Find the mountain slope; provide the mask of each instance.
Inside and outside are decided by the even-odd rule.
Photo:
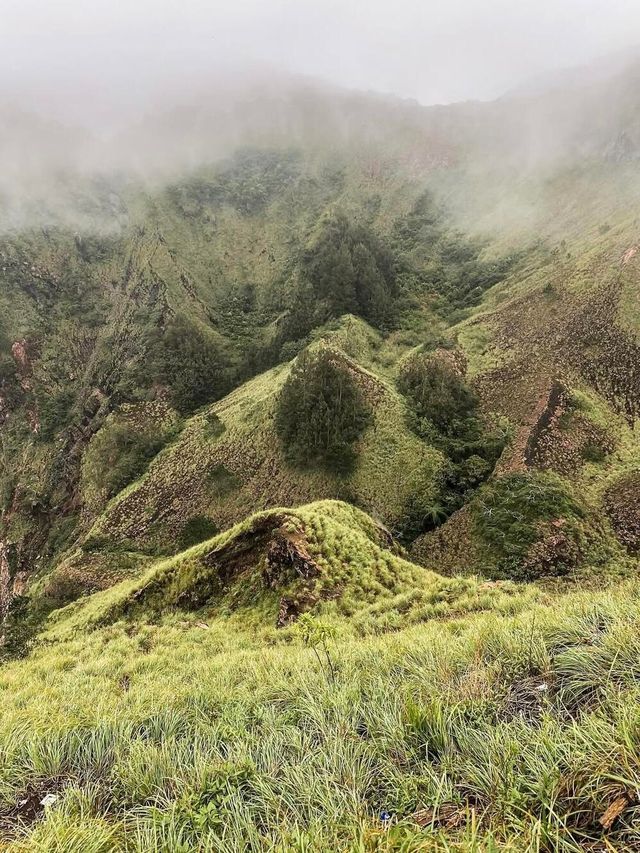
[[[28,193],[4,176],[0,257],[0,636],[0,846],[12,851],[317,851],[638,850],[638,556],[640,552],[639,371],[640,182],[637,177],[639,98],[636,66],[507,95],[496,102],[434,108],[299,83],[186,106],[133,128],[96,169],[74,133],[54,134],[56,174]],[[21,116],[18,133],[31,135],[29,117]]]

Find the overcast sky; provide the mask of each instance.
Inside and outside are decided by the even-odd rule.
[[[599,56],[640,46],[640,0],[375,0],[103,0],[0,0],[0,86],[6,91],[21,87],[55,111],[61,107],[76,119],[84,113],[109,114],[147,97],[151,87],[167,81],[195,81],[221,69],[263,66],[315,76],[348,87],[389,92],[430,104],[475,98],[489,99],[541,73],[588,62]]]

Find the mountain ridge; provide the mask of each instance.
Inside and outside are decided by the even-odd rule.
[[[132,165],[151,126],[162,142],[148,152],[148,173],[62,170],[32,195],[0,182],[6,203],[0,239],[0,739],[0,844],[12,851],[419,851],[637,850],[638,626],[640,343],[639,91],[627,72],[601,81],[508,97],[491,102],[432,108],[322,89],[238,106],[211,146],[223,108],[166,113],[132,140]]]

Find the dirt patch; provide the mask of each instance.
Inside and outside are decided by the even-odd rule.
[[[296,621],[301,614],[310,610],[317,604],[318,598],[309,591],[304,591],[296,597],[283,596],[280,601],[276,623],[276,627],[281,628],[291,624]]]
[[[536,464],[539,445],[544,435],[549,431],[551,424],[556,422],[561,414],[566,411],[567,403],[567,390],[561,382],[555,381],[552,385],[542,412],[530,433],[524,453],[525,463],[529,466]]]
[[[604,507],[618,539],[631,554],[640,554],[640,471],[622,477],[618,480],[605,492],[604,501]]]
[[[15,802],[7,806],[0,806],[0,838],[7,840],[15,836],[20,828],[31,826],[43,817],[46,810],[58,799],[60,791],[64,788],[65,780],[57,778],[44,780],[33,783],[16,795]]]
[[[457,828],[465,823],[469,814],[469,807],[451,802],[444,802],[437,806],[421,809],[412,814],[411,818],[421,829],[434,828],[443,828],[449,830]]]
[[[243,531],[229,541],[211,550],[201,558],[204,565],[211,568],[217,568],[224,583],[228,583],[248,569],[252,569],[264,559],[266,564],[263,573],[264,584],[274,589],[285,580],[284,573],[288,571],[289,577],[296,576],[306,579],[319,575],[319,569],[308,553],[305,542],[304,533],[297,521],[281,513],[270,513],[257,518],[247,530]]]
[[[531,724],[539,722],[549,704],[548,699],[550,688],[549,677],[541,674],[536,674],[512,682],[502,704],[499,715],[502,720],[509,721],[516,719],[522,719]]]
[[[555,381],[551,389],[545,407],[530,433],[524,453],[524,461],[528,467],[536,467],[542,470],[553,470],[562,474],[570,474],[576,472],[585,461],[600,461],[613,450],[614,442],[607,432],[578,411],[572,403],[569,390],[561,382]]]

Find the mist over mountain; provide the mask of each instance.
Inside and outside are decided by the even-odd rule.
[[[640,453],[640,55],[636,49],[637,9],[626,2],[452,3],[441,9],[401,0],[392,19],[386,4],[237,3],[234,7],[136,3],[126,16],[105,1],[88,12],[71,1],[55,9],[33,1],[7,4],[0,69],[0,835],[7,851],[274,851],[629,851],[638,850]]]
[[[204,91],[186,93],[110,132],[70,125],[26,111],[7,101],[1,108],[5,131],[0,142],[3,161],[8,164],[0,179],[4,227],[55,222],[58,217],[80,230],[101,224],[87,215],[82,201],[87,183],[95,180],[116,190],[136,183],[159,186],[180,174],[217,162],[240,147],[295,148],[357,152],[359,157],[383,158],[420,178],[453,166],[488,173],[496,169],[524,175],[540,169],[552,170],[592,159],[634,160],[638,155],[638,81],[640,66],[628,57],[626,63],[599,64],[595,82],[589,75],[577,74],[565,88],[548,81],[532,90],[518,90],[489,103],[469,102],[428,108],[408,99],[340,89],[314,80],[280,74],[229,81],[221,78]]]

